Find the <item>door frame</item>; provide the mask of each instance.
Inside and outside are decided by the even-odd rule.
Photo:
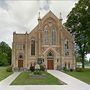
[[[23,60],[18,60],[18,68],[23,68],[23,64]],[[22,65],[20,65],[21,63]]]
[[[50,70],[54,70],[54,59],[47,59],[47,69]],[[49,63],[50,60],[52,63],[51,67],[52,66],[50,69],[48,62]]]

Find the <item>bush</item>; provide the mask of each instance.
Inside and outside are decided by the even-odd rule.
[[[70,68],[70,72],[73,72],[75,70],[71,69]]]
[[[39,71],[34,71],[34,74],[37,75],[41,75],[43,73]]]
[[[12,72],[12,67],[10,66],[8,67],[7,67],[6,71],[8,72]]]
[[[33,66],[30,67],[31,72],[34,72],[35,71],[35,67]]]
[[[64,72],[65,71],[69,71],[70,70],[65,67],[63,67]]]
[[[45,67],[42,65],[40,65],[40,69],[41,71],[45,71]]]
[[[78,72],[82,72],[85,71],[81,68],[76,68],[76,71]]]

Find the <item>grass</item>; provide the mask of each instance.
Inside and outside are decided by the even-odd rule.
[[[57,79],[57,78],[46,72],[42,72],[47,75],[45,76],[47,77],[41,78],[33,78],[30,76],[30,72],[22,72],[12,83],[11,85],[58,85],[62,84],[60,80]]]
[[[6,78],[7,77],[13,73],[11,72],[7,72],[6,69],[8,67],[0,67],[0,81]]]
[[[78,71],[70,72],[65,72],[68,74],[78,79],[87,83],[88,84],[90,84],[90,69],[86,69],[82,72],[76,72]]]

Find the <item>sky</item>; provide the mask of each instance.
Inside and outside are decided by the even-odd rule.
[[[40,11],[40,16],[41,18],[47,14],[50,10],[59,18],[60,18],[60,12],[61,14],[63,19],[63,23],[67,20],[67,16],[72,9],[78,1],[79,0],[0,0],[0,42],[3,41],[4,41],[11,47],[12,47],[13,33],[13,32],[20,33],[25,33],[27,30],[28,34],[38,23],[37,19],[38,19],[39,13]]]

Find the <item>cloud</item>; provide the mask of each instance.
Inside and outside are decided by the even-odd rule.
[[[38,1],[23,1],[19,0],[21,1],[13,1],[11,2],[10,0],[9,4],[11,8],[9,12],[12,16],[14,18],[19,22],[24,25],[28,23],[28,21],[32,19],[35,15],[37,12],[39,8],[39,6],[37,2]]]
[[[50,8],[55,14],[59,19],[60,15],[60,11],[62,14],[63,22],[65,22],[67,18],[66,18],[70,11],[71,11],[75,4],[76,2],[77,4],[78,0],[55,0],[57,1],[53,0],[52,0],[50,6]]]
[[[30,31],[27,27],[26,28],[27,23],[31,21],[32,19],[36,14],[39,8],[39,6],[37,2],[37,1],[32,2],[34,1],[7,1],[9,0],[5,1],[5,0],[1,2],[1,0],[0,1],[0,18],[1,16],[0,21],[0,41],[6,41],[11,47],[12,41],[12,36],[14,31],[18,32],[18,33],[22,32],[25,33],[27,31],[31,32]]]
[[[43,9],[45,10],[49,10],[50,8],[50,0],[40,0],[40,10],[44,10]]]
[[[8,5],[6,1],[7,0],[0,0],[0,7],[4,9],[8,10]]]
[[[2,40],[7,42],[11,47],[12,43],[12,39],[13,40],[12,36],[14,31],[18,32],[19,33],[25,33],[27,31],[29,32],[37,25],[38,21],[37,23],[38,16],[38,12],[41,11],[41,18],[50,10],[52,10],[58,18],[59,16],[60,11],[62,14],[63,19],[64,19],[63,21],[65,22],[67,14],[68,14],[74,5],[77,1],[71,0],[73,1],[63,1],[55,0],[57,1],[51,0],[29,0],[31,1],[27,0],[26,1],[24,0],[0,0],[0,41],[2,41]]]

